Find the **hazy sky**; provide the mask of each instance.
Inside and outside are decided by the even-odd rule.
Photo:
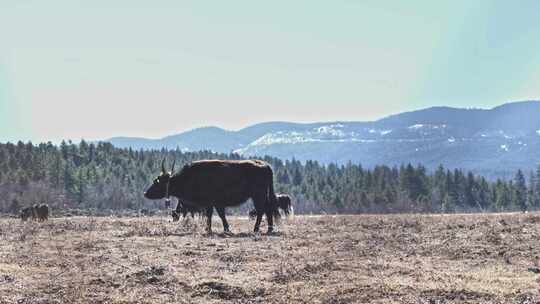
[[[258,122],[279,120],[293,121],[372,120],[394,113],[437,105],[465,107],[492,107],[511,100],[540,99],[540,1],[471,1],[360,1],[252,1],[157,1],[82,1],[0,0],[0,142],[23,140],[41,141],[65,139],[103,139],[118,135],[160,137],[197,127],[212,125],[236,129]]]

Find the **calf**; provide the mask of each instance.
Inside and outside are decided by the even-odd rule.
[[[280,193],[281,194],[276,194],[277,207],[282,210],[285,215],[289,215],[292,209],[292,205],[290,196],[286,194]],[[255,218],[256,216],[256,210],[252,210],[248,213],[250,218]]]
[[[207,218],[207,225],[211,225],[209,223],[211,219],[213,212],[214,207],[210,206],[211,207],[197,207],[186,205],[179,201],[176,210],[172,211],[173,221],[178,221],[181,214],[185,218],[189,212],[192,218],[194,218],[196,214],[201,215],[205,215]],[[221,220],[224,228],[224,233],[230,233],[230,227],[226,219],[225,214],[225,208],[221,207],[215,207],[216,210]],[[211,229],[207,231],[211,234]]]
[[[180,217],[181,214],[184,219],[186,217],[189,212],[191,216],[193,218],[197,215],[203,215],[205,212],[206,208],[199,208],[186,205],[183,204],[179,201],[175,210],[172,211],[173,222],[174,221],[178,221]]]

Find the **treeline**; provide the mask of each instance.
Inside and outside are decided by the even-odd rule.
[[[371,169],[366,169],[357,164],[323,166],[315,161],[283,161],[275,158],[265,157],[274,169],[276,191],[290,194],[294,200],[294,208],[297,213],[459,212],[470,211],[509,211],[535,209],[540,208],[540,168],[526,178],[522,171],[517,171],[513,180],[489,181],[482,177],[460,170],[450,170],[440,167],[432,173],[421,165],[403,165],[399,167],[378,166]],[[192,161],[202,159],[240,159],[240,155],[212,153],[208,151],[188,152],[164,150],[142,151],[115,148],[109,143],[90,143],[82,141],[78,144],[63,142],[57,146],[50,143],[35,145],[31,143],[0,144],[0,213],[15,213],[23,206],[41,202],[47,203],[54,208],[72,209],[119,210],[163,207],[163,202],[144,200],[142,193],[159,173],[160,163],[165,158],[169,166],[175,158],[178,168]],[[246,203],[242,208],[231,209],[231,212],[243,213],[252,206]]]

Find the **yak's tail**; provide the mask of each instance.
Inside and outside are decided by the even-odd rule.
[[[274,190],[273,179],[273,172],[271,168],[269,168],[270,174],[269,186],[267,196],[267,202],[270,209],[272,215],[275,220],[279,221],[281,217],[280,211],[279,213],[277,198]]]

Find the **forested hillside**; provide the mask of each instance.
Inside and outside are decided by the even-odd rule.
[[[539,208],[540,202],[540,169],[533,173],[517,171],[514,179],[508,181],[498,180],[494,182],[461,170],[447,170],[441,167],[431,173],[421,165],[404,164],[399,167],[376,166],[368,171],[359,164],[336,165],[332,164],[323,166],[316,162],[282,161],[277,158],[263,158],[274,167],[276,191],[289,193],[293,198],[296,213],[435,212],[524,210]],[[163,201],[150,201],[143,198],[142,194],[159,172],[161,160],[165,158],[169,166],[175,158],[178,168],[193,160],[214,158],[225,159],[241,159],[237,154],[219,154],[208,152],[182,152],[178,150],[159,150],[139,151],[116,148],[108,143],[89,143],[82,141],[79,145],[64,141],[58,146],[48,143],[36,145],[30,143],[0,144],[0,213],[16,213],[22,206],[42,202],[48,203],[53,209],[68,208],[106,210],[119,210],[147,208],[163,208]],[[231,213],[243,213],[252,206],[248,203],[241,208],[231,209]]]

